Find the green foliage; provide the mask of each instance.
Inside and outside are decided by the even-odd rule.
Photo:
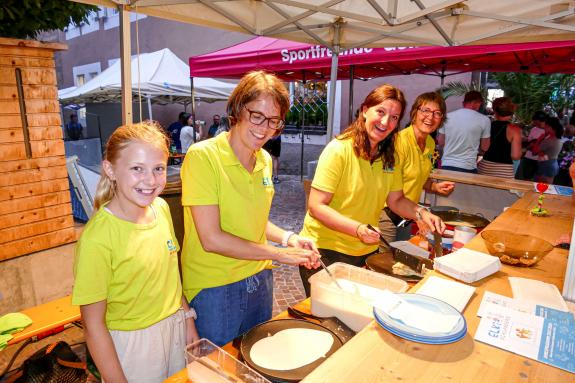
[[[71,23],[78,24],[88,21],[87,17],[91,11],[98,11],[98,7],[94,6],[81,4],[66,0],[0,0],[0,36],[4,37],[19,38],[35,38],[38,32],[65,28]]]
[[[440,88],[435,90],[442,95],[444,99],[446,99],[452,96],[464,96],[468,92],[473,90],[481,92],[485,100],[487,97],[487,89],[483,88],[478,84],[474,82],[469,83],[459,82],[450,82]]]
[[[559,114],[565,110],[567,106],[572,105],[575,100],[575,96],[573,87],[575,84],[575,76],[563,74],[540,75],[520,73],[492,73],[491,75],[498,83],[506,96],[511,97],[517,108],[515,115],[518,120],[523,123],[529,123],[534,112],[545,109],[553,112]]]

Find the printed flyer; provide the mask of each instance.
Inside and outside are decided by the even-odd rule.
[[[486,306],[475,336],[477,340],[491,345],[559,368],[575,374],[575,322],[571,313],[547,308],[541,306],[537,307],[537,315],[522,312],[498,305],[491,304]]]

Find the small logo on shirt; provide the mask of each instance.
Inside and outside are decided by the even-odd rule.
[[[167,242],[167,247],[171,254],[172,253],[177,251],[177,248],[174,243],[173,240],[169,239]]]
[[[263,186],[270,186],[274,184],[271,181],[269,177],[265,176],[262,178],[262,182]]]

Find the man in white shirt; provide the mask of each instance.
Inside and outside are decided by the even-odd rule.
[[[463,108],[448,113],[446,123],[438,130],[438,146],[443,149],[442,163],[441,167],[442,169],[473,173],[477,173],[477,156],[480,151],[484,152],[489,148],[491,123],[488,117],[478,112],[483,102],[483,98],[480,92],[476,91],[470,91],[465,94],[463,102]]]
[[[544,124],[549,115],[542,111],[536,111],[532,117],[532,126],[527,139],[527,150],[524,156],[521,160],[515,176],[516,179],[525,180],[533,180],[537,170],[538,160],[538,156],[531,151],[532,146],[545,136]]]

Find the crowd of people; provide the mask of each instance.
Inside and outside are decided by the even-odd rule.
[[[368,256],[378,251],[381,235],[392,240],[399,220],[412,219],[422,232],[443,232],[445,225],[440,219],[418,203],[422,190],[447,196],[455,189],[452,182],[433,182],[429,177],[438,159],[434,134],[443,152],[444,168],[469,172],[492,172],[512,177],[513,161],[521,157],[521,131],[510,121],[514,105],[506,98],[495,100],[493,122],[478,112],[483,100],[476,92],[464,96],[463,109],[447,114],[444,98],[432,91],[416,97],[409,113],[409,126],[398,132],[407,104],[403,91],[385,83],[370,92],[360,106],[355,121],[323,149],[311,187],[302,233],[287,231],[269,220],[275,180],[274,145],[281,135],[290,104],[287,89],[276,76],[262,71],[246,73],[229,98],[226,118],[216,115],[204,138],[199,127],[186,112],[165,131],[153,121],[119,127],[107,142],[95,203],[96,213],[88,222],[77,245],[73,304],[80,305],[89,350],[105,381],[159,382],[185,367],[183,347],[202,337],[222,346],[271,317],[273,297],[272,262],[299,266],[306,293],[310,293],[308,278],[318,270],[320,257],[325,265],[340,262],[363,267]],[[159,197],[166,183],[166,163],[173,148],[186,153],[181,170],[185,236],[181,248],[181,276],[178,267],[178,244],[167,203]],[[547,117],[542,126],[545,138],[536,137],[528,149],[537,157],[535,176],[549,176],[551,167],[545,161],[559,158],[558,142],[562,136],[562,131]],[[486,152],[478,166],[477,153]],[[262,150],[267,143],[272,154]]]

